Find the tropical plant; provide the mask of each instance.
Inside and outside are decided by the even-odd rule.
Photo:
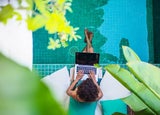
[[[11,60],[0,53],[0,115],[67,115],[67,112],[63,110],[61,106],[53,97],[47,86],[42,82],[41,83],[40,77],[37,73],[33,72],[32,72],[27,68],[19,65]]]
[[[107,39],[102,33],[99,28],[104,24],[104,12],[105,12],[103,7],[107,5],[108,1],[109,0],[74,0],[72,1],[72,5],[71,7],[73,11],[72,13],[66,13],[66,17],[70,22],[71,25],[75,27],[79,27],[79,30],[77,30],[77,34],[81,36],[82,38],[83,39],[78,39],[78,41],[72,40],[74,41],[68,42],[68,47],[62,48],[64,47],[58,48],[55,50],[48,50],[46,47],[47,42],[48,44],[48,36],[52,36],[50,37],[54,38],[58,37],[56,35],[48,34],[47,33],[44,29],[44,28],[38,30],[34,32],[33,33],[33,45],[34,53],[33,57],[35,61],[33,62],[36,63],[42,63],[40,60],[44,60],[43,63],[51,63],[59,64],[69,63],[74,63],[75,57],[75,52],[82,51],[86,44],[84,42],[84,29],[86,28],[90,31],[94,33],[94,36],[92,42],[93,47],[95,52],[99,52],[101,54],[100,59],[101,57],[100,62],[102,59],[102,63],[108,62],[108,58],[111,59],[113,55],[109,55],[105,56],[105,52],[103,51],[101,47],[106,43]],[[40,45],[41,47],[41,48],[39,47]],[[63,56],[63,60],[62,58]]]
[[[123,51],[126,61],[127,59],[126,68],[125,68],[120,67],[120,65],[113,65],[115,64],[107,65],[105,68],[108,72],[112,74],[112,76],[116,79],[122,84],[129,90],[131,91],[131,95],[127,97],[122,99],[126,104],[130,106],[130,107],[135,113],[135,115],[151,115],[155,114],[156,115],[160,115],[160,84],[159,86],[160,80],[160,69],[152,64],[145,62],[141,61],[140,59],[134,51],[130,48],[126,46],[123,46]]]
[[[4,23],[5,24],[7,23],[8,19],[15,17],[16,17],[17,21],[23,20],[26,20],[27,25],[29,30],[35,31],[43,27],[47,30],[49,34],[57,34],[57,38],[55,39],[54,40],[51,36],[49,40],[48,50],[49,49],[54,49],[62,47],[60,46],[66,47],[69,41],[76,40],[80,38],[80,36],[76,34],[76,31],[79,29],[72,26],[71,26],[69,20],[68,22],[65,16],[67,11],[72,12],[71,6],[72,2],[72,0],[24,0],[17,0],[13,2],[16,4],[16,7],[12,4],[9,2],[8,4],[2,5],[0,7],[0,22]],[[24,19],[23,18],[20,12],[20,11],[25,10],[27,13],[27,17],[28,18]]]

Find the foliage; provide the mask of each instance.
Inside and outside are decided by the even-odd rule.
[[[123,101],[131,107],[135,112],[135,114],[146,115],[154,114],[159,115],[160,113],[160,85],[159,87],[160,79],[160,69],[151,64],[141,61],[140,59],[133,50],[126,46],[123,46],[123,51],[126,61],[127,59],[127,64],[126,64],[129,70],[122,68],[118,65],[109,65],[105,67],[106,70],[110,72],[113,76],[115,78],[121,83],[128,89],[132,92],[131,95],[123,99]]]
[[[95,50],[95,52],[101,52],[101,47],[105,44],[106,40],[106,39],[102,34],[99,29],[102,25],[104,21],[103,17],[104,15],[104,11],[103,6],[105,6],[108,2],[108,0],[73,0],[72,5],[73,13],[67,13],[66,17],[70,20],[72,25],[75,26],[77,26],[81,29],[78,31],[79,35],[80,35],[84,38],[84,29],[86,28],[93,32],[94,36],[93,37],[92,44]],[[79,43],[80,43],[81,44],[76,43],[71,44],[73,45],[77,44],[75,45],[78,46],[81,51],[84,47],[84,45],[80,45],[85,42],[84,41],[84,40],[85,39],[81,39]]]
[[[32,72],[27,68],[21,66],[17,64],[11,60],[0,54],[0,115],[67,115],[67,114],[56,101],[51,94],[48,88],[40,81],[40,77],[34,72]]]
[[[104,10],[102,6],[103,6],[107,5],[107,1],[109,0],[74,0],[72,1],[72,5],[71,7],[73,11],[72,13],[66,13],[66,17],[70,22],[71,25],[75,27],[79,27],[81,29],[77,30],[77,34],[84,38],[84,29],[86,28],[94,34],[92,42],[92,46],[93,46],[95,52],[99,52],[101,56],[99,57],[101,58],[100,61],[109,58],[101,54],[106,52],[102,52],[102,48],[101,47],[105,44],[107,39],[102,33],[99,28],[101,28],[102,25],[104,20]],[[48,41],[48,36],[51,37],[56,38],[56,35],[47,34],[47,33],[43,28],[33,32],[33,36],[34,42],[33,40],[34,58],[34,63],[42,63],[41,59],[42,61],[43,59],[43,63],[67,64],[70,63],[74,63],[75,57],[75,52],[82,51],[84,48],[86,44],[84,41],[84,39],[78,39],[78,41],[72,40],[72,41],[68,43],[68,47],[62,48],[64,47],[58,48],[55,50],[47,50],[46,45]],[[41,48],[39,47],[40,45],[41,47]],[[43,45],[42,43],[43,41]],[[38,60],[37,58],[38,56]],[[62,58],[63,56],[63,60]]]
[[[57,38],[56,39],[50,38],[48,49],[53,49],[58,48],[62,46],[64,47],[68,46],[68,43],[67,42],[81,38],[80,36],[76,34],[76,31],[79,29],[72,26],[71,26],[69,20],[68,22],[65,16],[67,11],[72,12],[71,6],[72,2],[72,0],[25,0],[27,4],[27,5],[24,6],[22,3],[25,1],[21,0],[17,0],[18,2],[18,7],[14,7],[12,4],[8,4],[0,7],[0,22],[4,23],[5,24],[7,23],[8,19],[13,18],[15,15],[17,18],[17,20],[26,20],[27,25],[29,30],[35,31],[43,27],[47,30],[49,34],[57,34]],[[23,9],[27,11],[27,18],[25,19],[23,19],[21,15],[18,11]],[[58,43],[57,41],[58,39]]]

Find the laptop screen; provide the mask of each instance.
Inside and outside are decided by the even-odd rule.
[[[76,52],[75,62],[76,64],[87,65],[92,65],[100,63],[99,62],[99,53],[88,53],[80,52]]]

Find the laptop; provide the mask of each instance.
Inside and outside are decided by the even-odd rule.
[[[76,52],[75,57],[75,66],[74,75],[74,79],[75,79],[79,70],[83,70],[84,71],[84,75],[82,79],[83,80],[87,79],[88,77],[89,72],[90,70],[94,71],[96,79],[98,82],[98,77],[100,73],[101,72],[99,68],[94,67],[94,64],[99,64],[99,57],[100,57],[99,53],[88,53],[80,52]]]

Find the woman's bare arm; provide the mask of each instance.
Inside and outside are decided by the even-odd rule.
[[[96,80],[95,73],[92,71],[91,70],[89,75],[90,77],[93,81],[97,88],[99,93],[98,94],[97,100],[99,100],[101,97],[102,99],[103,93],[101,89]]]
[[[68,88],[66,92],[69,96],[71,96],[76,99],[76,90],[73,89],[77,83],[83,76],[83,74],[84,76],[83,71],[80,70],[77,74],[76,78],[71,84]]]
[[[76,94],[75,90],[73,90],[73,89],[79,80],[77,79],[75,79],[68,88],[66,92],[68,95],[74,98],[75,98]]]

